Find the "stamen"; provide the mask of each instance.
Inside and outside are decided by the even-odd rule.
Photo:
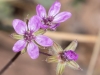
[[[44,26],[45,25],[51,26],[52,24],[52,22],[54,18],[52,17],[46,17],[48,18],[44,17],[42,23],[43,21]]]
[[[30,30],[29,32],[25,32],[24,37],[24,38],[27,42],[31,42],[35,37]]]

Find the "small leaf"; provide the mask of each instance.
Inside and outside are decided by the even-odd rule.
[[[73,69],[76,70],[82,70],[78,64],[74,61],[67,61],[67,66],[68,66]]]
[[[75,51],[76,48],[78,43],[77,44],[77,40],[75,40],[71,42],[64,50],[69,51],[67,50],[71,50]]]
[[[23,39],[23,36],[22,35],[12,34],[11,33],[11,37],[15,39],[19,39],[17,40],[22,39]]]
[[[55,42],[54,42],[52,47],[51,47],[53,51],[54,49],[55,54],[59,54],[58,53],[63,51],[63,50],[60,45]]]
[[[53,63],[51,62],[56,63],[58,62],[58,60],[56,56],[49,56],[50,57],[47,57],[46,61],[49,63]]]
[[[58,63],[57,66],[57,70],[56,74],[58,75],[62,75],[63,72],[65,68],[66,64],[65,62],[61,63]]]
[[[40,29],[34,33],[35,36],[44,34],[46,31],[47,30],[41,29]]]

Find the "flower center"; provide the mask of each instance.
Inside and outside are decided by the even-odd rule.
[[[27,42],[31,42],[35,37],[32,33],[31,31],[27,31],[29,32],[25,32],[24,37],[24,38]]]
[[[42,22],[43,22],[44,25],[48,25],[51,26],[52,24],[52,22],[54,18],[52,17],[46,17],[48,18],[44,17]]]

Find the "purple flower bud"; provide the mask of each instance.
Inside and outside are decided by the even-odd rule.
[[[78,59],[78,55],[73,51],[71,50],[66,51],[64,53],[64,57],[69,60],[77,60]]]

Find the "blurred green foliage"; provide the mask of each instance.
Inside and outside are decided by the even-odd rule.
[[[78,4],[83,3],[87,0],[73,0],[73,1],[72,5],[75,6],[80,5]]]
[[[13,30],[11,26],[7,25],[3,25],[3,21],[2,23],[3,20],[5,23],[5,19],[8,19],[14,17],[12,16],[13,10],[13,8],[9,5],[10,4],[4,1],[0,1],[0,30],[2,30],[8,32],[12,32],[12,30]]]
[[[13,8],[9,5],[10,4],[4,1],[0,1],[0,19],[2,19],[12,17]]]
[[[35,0],[36,2],[42,4],[45,8],[49,8],[54,2],[55,1],[57,0]]]

